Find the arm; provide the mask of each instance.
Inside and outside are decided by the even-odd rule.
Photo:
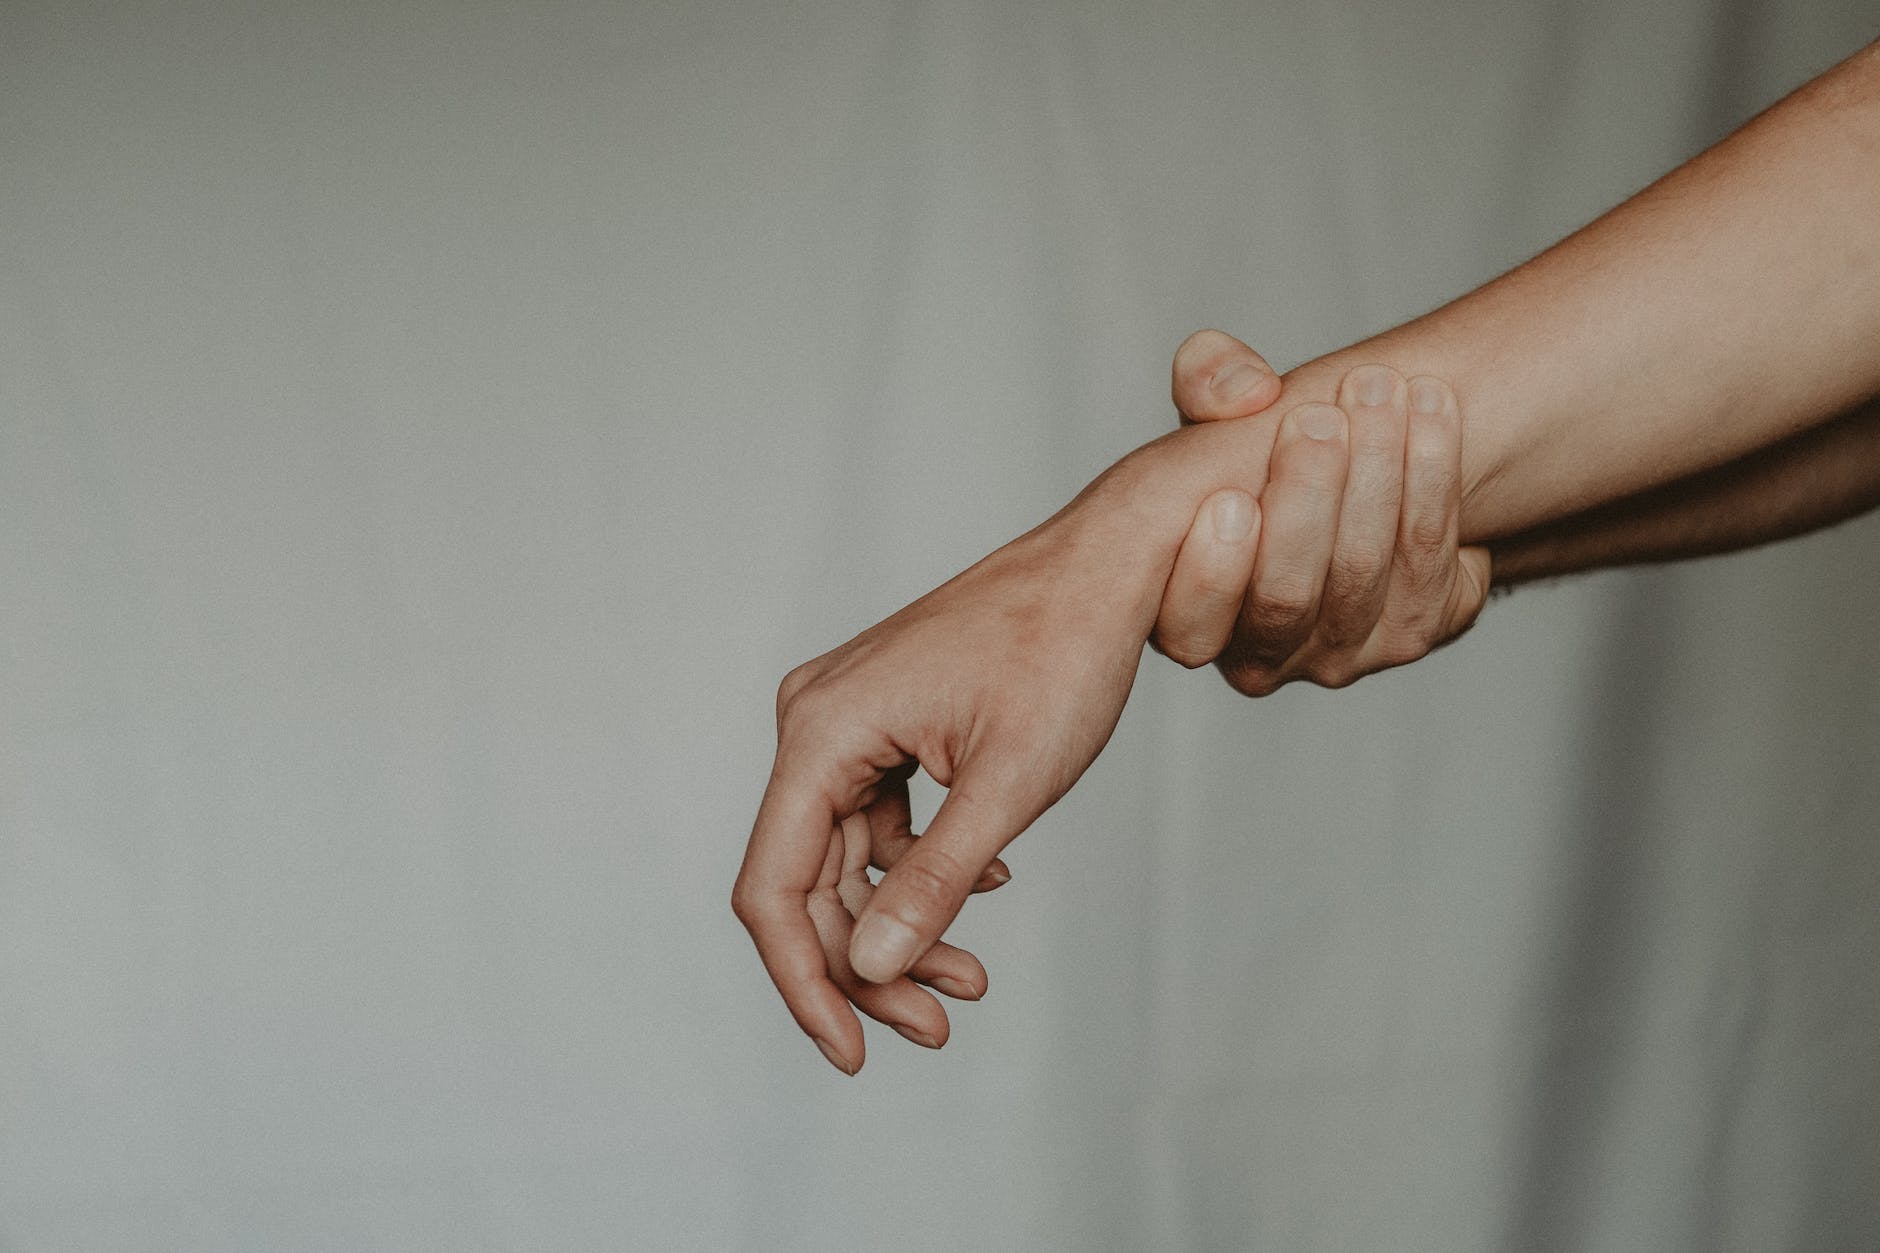
[[[1880,506],[1880,401],[1863,406],[1831,422],[1714,469],[1492,543],[1497,580],[1507,586],[1604,567],[1667,561],[1733,551],[1813,531]]]
[[[1357,599],[1335,579],[1319,578],[1325,610],[1315,615],[1313,640],[1280,664],[1255,664],[1272,613],[1246,610],[1262,598],[1252,581],[1255,549],[1272,541],[1272,485],[1258,507],[1233,488],[1208,497],[1182,546],[1155,627],[1163,652],[1191,667],[1221,658],[1222,674],[1241,692],[1257,696],[1294,677],[1333,687],[1390,665],[1413,661],[1468,629],[1486,594],[1491,551],[1496,582],[1504,587],[1605,567],[1671,561],[1735,551],[1820,529],[1880,506],[1880,399],[1815,428],[1706,471],[1494,541],[1485,548],[1416,548],[1412,520],[1444,489],[1442,476],[1419,478],[1415,466],[1405,466],[1402,532],[1374,621],[1382,634],[1357,648],[1339,646],[1338,615]],[[1190,339],[1174,361],[1172,391],[1183,421],[1218,421],[1251,416],[1264,394],[1222,400],[1215,396],[1211,380],[1239,365],[1265,371],[1265,362],[1244,343],[1207,331]],[[1249,511],[1267,527],[1224,534],[1213,523],[1222,507]],[[1336,529],[1341,550],[1347,546],[1347,516],[1359,505],[1348,492]],[[1290,469],[1276,451],[1271,478],[1286,476]],[[1322,473],[1323,490],[1336,495],[1338,482]],[[1295,476],[1318,472],[1304,465],[1289,471]],[[1325,573],[1342,565],[1335,556]]]
[[[1880,385],[1880,170],[1880,43],[1793,95],[1733,136],[1530,263],[1426,317],[1293,371],[1275,408],[1329,398],[1332,381],[1362,360],[1453,380],[1464,401],[1464,539],[1508,538],[1494,547],[1501,577],[1519,580],[1594,564],[1720,551],[1810,528],[1863,509],[1860,420],[1844,419],[1819,440],[1802,434],[1879,389]],[[1334,683],[1418,656],[1467,626],[1466,596],[1384,653],[1329,652],[1315,643],[1279,662],[1270,602],[1256,571],[1236,623],[1226,594],[1201,594],[1249,562],[1251,541],[1202,543],[1205,527],[1182,548],[1157,636],[1199,640],[1184,662],[1219,649],[1218,627],[1235,626],[1221,669],[1236,688],[1257,695],[1293,676]],[[1244,392],[1264,362],[1243,345],[1214,331],[1185,342],[1174,366],[1174,397],[1185,418],[1206,421],[1256,412]],[[1258,487],[1227,469],[1197,516]],[[1459,590],[1486,584],[1483,551],[1463,549]],[[1271,420],[1240,423],[1242,446],[1272,448]],[[1317,601],[1290,606],[1296,620],[1325,636]],[[1324,584],[1325,609],[1352,602],[1351,582]],[[1749,455],[1770,444],[1783,448],[1767,465]],[[1348,564],[1342,519],[1334,572]],[[1352,446],[1354,483],[1362,460],[1362,440]]]
[[[945,1010],[921,985],[968,1000],[984,993],[985,973],[972,956],[938,941],[970,892],[1001,880],[995,855],[1069,788],[1100,751],[1120,714],[1192,518],[1170,510],[1166,483],[1144,481],[1141,462],[1116,466],[1051,519],[851,642],[794,670],[778,691],[778,752],[732,899],[793,1015],[833,1064],[852,1075],[863,1062],[863,1038],[851,1006],[927,1047],[940,1047],[949,1033]],[[1344,405],[1302,404],[1275,421],[1273,490],[1261,499],[1271,535],[1292,530],[1272,551],[1296,571],[1321,580],[1332,551],[1329,530],[1361,516],[1395,534],[1401,516],[1447,539],[1447,567],[1455,567],[1458,414],[1448,388],[1375,367],[1354,371],[1338,393]],[[1407,490],[1384,509],[1356,508],[1343,490],[1354,430],[1396,440],[1383,478],[1394,484],[1406,465],[1428,463],[1440,490]],[[925,834],[908,831],[907,779],[917,765],[949,791]],[[1210,465],[1234,423],[1216,423],[1177,446],[1191,469]],[[1241,449],[1235,465],[1264,481],[1264,453]],[[878,886],[866,876],[870,863],[888,868]]]
[[[1527,264],[1433,314],[1294,372],[1283,398],[1319,399],[1333,377],[1359,360],[1385,361],[1408,373],[1434,374],[1455,384],[1464,412],[1465,540],[1506,535],[1724,463],[1823,422],[1880,392],[1880,111],[1880,44],[1875,44],[1809,84],[1712,149]]]
[[[940,1006],[909,981],[995,855],[1072,785],[1101,749],[1120,714],[1180,547],[1203,499],[1227,487],[1260,497],[1277,439],[1307,437],[1349,452],[1343,412],[1329,406],[1348,367],[1370,360],[1455,383],[1464,410],[1462,536],[1477,539],[1510,534],[1699,471],[1815,425],[1880,390],[1880,194],[1880,51],[1869,50],[1819,80],[1713,150],[1541,257],[1435,314],[1289,374],[1274,416],[1190,426],[1143,447],[1103,474],[1054,517],[848,644],[795,670],[779,691],[777,756],[732,898],[797,1023],[846,1071],[860,1067],[863,1042],[852,1004],[928,1044],[945,1038]],[[885,822],[915,762],[950,791],[931,827],[876,886],[865,876],[871,824]],[[1454,408],[1424,418],[1455,422]]]
[[[1281,414],[1335,399],[1339,380],[1360,363],[1374,362],[1452,383],[1463,415],[1461,540],[1472,543],[1515,535],[1710,470],[1819,426],[1880,392],[1880,183],[1880,44],[1875,44],[1796,92],[1732,136],[1538,257],[1430,315],[1292,370],[1270,411],[1246,420],[1192,425],[1137,450],[1088,489],[1135,518],[1136,560],[1166,571],[1175,550],[1168,519],[1193,519],[1203,501],[1229,488],[1261,496]],[[1239,635],[1260,634],[1243,616]]]

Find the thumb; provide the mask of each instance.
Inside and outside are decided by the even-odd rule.
[[[975,792],[957,777],[934,819],[914,847],[884,875],[858,918],[851,942],[850,965],[859,976],[876,984],[896,979],[939,940],[997,854],[1037,816],[1012,802],[1009,795],[996,800]]]
[[[1201,422],[1244,417],[1263,411],[1277,400],[1282,388],[1279,376],[1259,354],[1239,340],[1218,330],[1201,330],[1189,336],[1177,350],[1171,370],[1171,396],[1184,422]]]

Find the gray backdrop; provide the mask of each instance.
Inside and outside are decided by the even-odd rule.
[[[0,10],[0,1238],[5,1250],[748,1249],[1823,1250],[1880,1244],[1880,682],[1873,664],[1876,520],[1753,555],[1518,593],[1447,653],[1341,693],[1292,688],[1257,704],[1151,656],[1115,741],[1082,785],[1010,852],[1016,880],[959,924],[993,977],[938,1056],[874,1028],[862,1077],[836,1075],[791,1025],[725,902],[768,764],[775,681],[1045,516],[1102,466],[1167,425],[1166,360],[1188,329],[1222,325],[1290,364],[1458,295],[1614,202],[1877,33],[1869,0],[1218,4],[26,4]]]

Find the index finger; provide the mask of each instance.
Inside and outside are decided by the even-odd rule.
[[[780,753],[761,804],[732,896],[733,911],[750,933],[765,967],[798,1025],[817,1043],[831,1063],[853,1075],[864,1058],[863,1031],[844,994],[829,977],[823,946],[809,910],[810,894],[818,889],[839,821],[827,791]]]

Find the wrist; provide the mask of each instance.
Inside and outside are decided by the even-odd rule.
[[[1540,407],[1517,411],[1496,398],[1524,394],[1522,386],[1538,389],[1539,383],[1518,384],[1497,376],[1486,360],[1451,343],[1452,310],[1443,311],[1303,364],[1284,376],[1285,387],[1274,413],[1307,401],[1334,401],[1339,382],[1352,368],[1369,363],[1388,365],[1409,379],[1424,375],[1440,379],[1456,394],[1461,420],[1461,503],[1460,536],[1463,543],[1477,543],[1521,526],[1524,505],[1507,501],[1506,492],[1498,487],[1524,429],[1536,416]]]
[[[1045,525],[1105,569],[1114,596],[1130,600],[1145,639],[1154,622],[1169,575],[1204,499],[1224,487],[1236,487],[1257,498],[1263,490],[1282,405],[1250,417],[1185,426],[1132,451],[1103,473]]]

